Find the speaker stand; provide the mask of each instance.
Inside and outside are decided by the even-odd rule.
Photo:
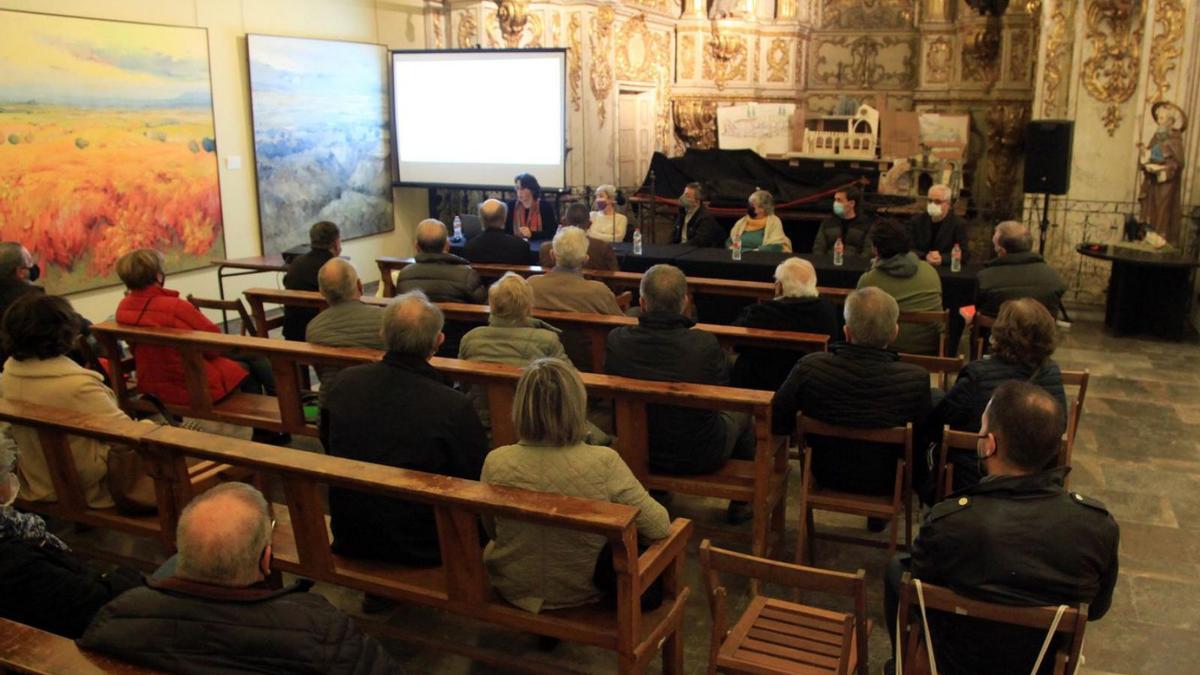
[[[1044,256],[1044,252],[1049,225],[1048,211],[1049,207],[1049,201],[1050,195],[1044,192],[1043,199],[1042,219],[1040,223],[1039,246],[1039,254]]]

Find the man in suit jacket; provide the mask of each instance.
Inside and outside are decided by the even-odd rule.
[[[919,257],[935,267],[949,261],[953,247],[957,242],[961,251],[963,264],[967,263],[970,257],[968,232],[966,223],[953,212],[952,192],[948,186],[939,184],[929,188],[926,212],[914,216],[909,222],[910,233],[913,241],[913,250]]]
[[[489,199],[479,204],[478,213],[483,231],[466,243],[463,249],[463,257],[474,263],[485,263],[519,265],[528,265],[533,261],[528,242],[505,232],[505,224],[508,214],[508,207],[504,202],[494,199]]]
[[[338,228],[333,222],[321,221],[310,227],[310,246],[311,250],[293,261],[283,279],[284,287],[289,290],[319,291],[318,274],[321,267],[331,259],[340,255],[341,250],[340,233]],[[317,315],[317,311],[311,309],[284,307],[283,334],[286,340],[304,341],[307,325]]]
[[[708,210],[704,203],[705,196],[702,185],[697,182],[688,183],[679,200],[680,210],[675,219],[671,243],[683,243],[699,247],[710,247],[719,248],[723,247],[728,233]]]
[[[617,259],[611,245],[606,241],[601,240],[588,236],[587,258],[583,267],[587,269],[618,271],[619,267]],[[574,226],[586,231],[591,224],[587,207],[579,203],[571,205],[567,210],[563,226]],[[552,242],[546,242],[541,245],[538,258],[538,264],[544,268],[550,268],[555,266]]]

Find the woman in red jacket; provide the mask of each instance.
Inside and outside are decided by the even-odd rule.
[[[117,262],[117,274],[129,289],[115,312],[118,324],[145,327],[158,327],[220,332],[219,328],[176,291],[165,289],[164,258],[158,250],[144,248],[127,253]],[[133,347],[139,390],[156,396],[167,404],[186,405],[190,403],[182,357],[174,348],[147,345]],[[263,358],[227,358],[212,354],[204,354],[210,396],[213,402],[219,401],[237,389],[249,393],[275,394],[274,382],[269,363]]]

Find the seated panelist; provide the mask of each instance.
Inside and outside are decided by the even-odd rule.
[[[514,178],[515,189],[517,198],[508,204],[507,220],[505,226],[506,231],[527,240],[539,240],[552,239],[556,231],[558,221],[554,206],[548,202],[541,200],[541,188],[536,178],[529,173],[521,173]]]
[[[774,201],[770,192],[763,190],[755,190],[748,199],[747,215],[740,218],[734,225],[726,244],[729,249],[734,241],[740,241],[743,251],[755,251],[792,253],[792,243],[784,232],[782,222],[774,213]]]

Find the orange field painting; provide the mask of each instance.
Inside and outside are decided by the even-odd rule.
[[[67,293],[119,283],[114,271],[117,258],[134,248],[149,247],[164,251],[170,273],[205,266],[211,257],[223,257],[222,218],[208,67],[207,33],[202,29],[115,22],[0,10],[0,240],[21,241],[42,262],[47,291]]]

